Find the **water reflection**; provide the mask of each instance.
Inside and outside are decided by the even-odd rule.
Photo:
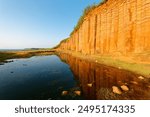
[[[150,99],[150,80],[148,79],[138,79],[139,75],[123,70],[115,68],[102,65],[98,65],[95,63],[90,62],[83,60],[80,59],[67,54],[59,54],[59,56],[63,62],[64,62],[70,65],[70,68],[72,71],[77,80],[79,80],[82,91],[85,98],[86,99]],[[114,93],[112,87],[114,86],[116,87],[123,93],[119,95],[119,94]],[[126,91],[122,89],[121,89],[121,86],[126,86],[129,90],[130,91]]]
[[[54,55],[50,55],[52,56],[37,56],[29,58],[21,59],[14,59],[13,62],[9,62],[4,64],[5,65],[0,65],[0,99],[3,100],[3,99],[8,100],[28,100],[42,99],[46,100],[49,99],[53,100],[60,99],[83,99],[80,97],[73,97],[69,96],[65,97],[61,96],[61,92],[64,90],[68,90],[73,89],[78,86],[76,82],[72,73],[67,64],[65,64],[60,60],[58,56]]]

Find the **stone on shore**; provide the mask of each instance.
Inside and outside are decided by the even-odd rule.
[[[138,85],[138,82],[134,81],[130,81],[130,83],[137,85]]]
[[[121,90],[116,86],[113,86],[112,89],[113,89],[113,93],[121,95],[119,94],[122,94]]]
[[[79,96],[81,95],[81,91],[74,91],[75,94]]]
[[[68,93],[68,91],[62,91],[62,96],[66,96]]]
[[[121,88],[123,91],[129,91],[129,89],[126,85],[122,85]]]
[[[142,80],[145,78],[142,76],[137,77]]]
[[[90,83],[86,85],[89,87],[92,87],[93,85],[94,84]]]

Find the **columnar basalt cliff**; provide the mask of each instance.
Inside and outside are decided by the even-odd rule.
[[[150,0],[108,0],[107,2],[95,8],[86,15],[83,22],[80,26],[79,29],[73,32],[68,40],[64,41],[59,45],[58,49],[63,50],[68,50],[78,52],[80,52],[84,54],[117,54],[126,55],[134,53],[140,53],[150,51]]]

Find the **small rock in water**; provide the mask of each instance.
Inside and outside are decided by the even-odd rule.
[[[135,81],[134,81],[129,82],[136,85],[139,84]]]
[[[14,62],[13,61],[13,60],[7,60],[6,63]]]
[[[122,85],[121,88],[123,91],[129,91],[129,89],[126,85]]]
[[[150,86],[146,86],[149,88],[150,88]]]
[[[121,69],[121,67],[118,67],[118,69]]]
[[[23,66],[27,66],[27,64],[23,64]]]
[[[149,73],[148,78],[150,78],[150,74]]]
[[[75,94],[79,96],[81,95],[81,91],[74,91]]]
[[[62,96],[64,96],[68,94],[68,91],[63,91],[62,94]]]
[[[11,73],[14,73],[12,70]]]
[[[112,87],[114,93],[118,94],[122,94],[121,90],[117,87],[115,86]]]
[[[4,63],[0,63],[0,65],[4,65]]]
[[[91,83],[86,85],[89,87],[92,87],[94,85]]]
[[[142,80],[145,78],[142,76],[137,77]]]

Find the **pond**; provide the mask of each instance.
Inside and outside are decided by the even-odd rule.
[[[13,62],[9,62],[4,64],[5,65],[0,65],[0,100],[7,100],[62,100],[69,99],[78,100],[76,99],[83,100],[100,100],[105,99],[109,100],[113,99],[150,99],[150,80],[145,78],[140,80],[139,75],[117,68],[106,66],[80,59],[67,54],[59,54],[57,55],[39,56],[35,56],[30,58],[20,59],[12,59]],[[113,87],[117,87],[121,93],[119,94],[113,92]],[[126,86],[127,90],[122,89],[121,86]]]

